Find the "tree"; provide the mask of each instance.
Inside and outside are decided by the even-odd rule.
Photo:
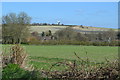
[[[87,41],[87,37],[84,35],[80,33],[77,33],[76,37],[75,35],[75,40],[80,41]]]
[[[49,36],[52,36],[52,34],[51,30],[47,31],[49,32]]]
[[[103,40],[103,36],[102,32],[100,33],[99,31],[98,36],[99,41],[102,41]]]
[[[82,41],[86,41],[87,39],[87,37],[83,34],[76,32],[73,28],[67,27],[67,28],[60,30],[55,33],[55,37],[56,36],[58,40],[69,40]]]
[[[42,32],[41,35],[43,38],[45,36],[45,32]]]
[[[111,29],[107,31],[106,30],[103,34],[105,42],[106,41],[111,42],[111,41],[116,39],[117,36],[116,35],[115,31]]]
[[[2,33],[3,38],[3,42],[4,40],[6,43],[6,39],[8,43],[10,41],[11,41],[11,39],[9,39],[9,37],[12,37],[12,44],[13,43],[21,43],[21,41],[23,41],[28,35],[29,37],[29,26],[31,19],[32,18],[28,16],[25,12],[22,12],[17,15],[14,13],[10,13],[2,17],[2,26],[3,24],[2,29],[2,31],[3,35]],[[8,39],[7,38],[8,36]]]
[[[96,41],[98,40],[96,40],[98,36],[97,35],[95,32],[92,31],[87,34],[84,35],[88,38],[88,40],[92,42]]]
[[[118,31],[117,36],[118,40],[120,40],[120,31]]]
[[[68,27],[66,28],[55,32],[55,36],[56,36],[58,40],[74,40],[76,38],[74,38],[77,33],[78,32],[75,32],[72,28]]]

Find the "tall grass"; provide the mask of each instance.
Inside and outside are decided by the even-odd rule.
[[[33,67],[28,67],[27,63],[28,65],[28,56],[26,52],[23,47],[19,44],[11,46],[10,50],[6,52],[8,52],[8,55],[4,55],[4,51],[2,54],[3,54],[2,63],[3,67],[7,66],[9,64],[18,64],[19,66],[19,67],[29,70]]]

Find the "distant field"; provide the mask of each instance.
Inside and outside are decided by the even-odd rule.
[[[30,31],[31,29],[31,32],[37,31],[38,33],[42,33],[40,32],[51,30],[53,34],[54,32],[55,34],[55,32],[64,28],[68,27],[70,26],[31,26]],[[84,26],[84,28],[83,28],[79,26],[73,26],[73,28],[77,30],[88,31],[106,31],[110,29],[111,28],[104,28],[96,27],[92,27]],[[117,29],[113,29],[116,31],[117,31]]]
[[[77,58],[74,54],[75,51],[80,58],[85,59],[87,57],[92,61],[100,62],[104,62],[106,57],[107,59],[112,60],[113,60],[117,58],[118,56],[118,47],[114,47],[102,46],[96,47],[98,46],[83,46],[67,45],[60,45],[48,46],[44,45],[46,46],[42,45],[40,46],[32,45],[23,45],[25,49],[26,49],[28,54],[29,54],[31,59],[32,59],[31,63],[35,64],[33,65],[39,68],[45,67],[43,68],[47,69],[49,65],[49,68],[53,63],[61,61],[64,61],[65,59],[72,60],[78,60]],[[3,47],[5,48],[6,46],[6,49],[8,45],[4,45]],[[87,51],[87,55],[86,53]]]
[[[30,31],[31,29],[31,32],[37,31],[39,33],[43,32],[44,30],[44,32],[49,30],[53,31],[51,32],[54,33],[59,30],[65,28],[69,26],[31,26]]]

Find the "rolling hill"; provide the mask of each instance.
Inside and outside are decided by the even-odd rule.
[[[75,31],[84,33],[95,32],[99,32],[106,31],[111,29],[113,28],[105,28],[95,27],[81,26],[52,26],[48,25],[46,26],[31,26],[30,31],[32,32],[37,31],[39,33],[43,32],[44,30],[44,32],[49,30],[53,31],[51,32],[54,33],[59,30],[69,27],[72,27]],[[113,29],[115,31],[119,31],[117,29]]]

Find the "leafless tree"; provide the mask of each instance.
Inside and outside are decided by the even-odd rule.
[[[2,31],[3,41],[6,41],[6,38],[8,43],[11,39],[11,38],[8,37],[12,37],[12,44],[13,43],[21,43],[22,40],[26,38],[29,34],[29,26],[31,19],[32,18],[28,16],[25,12],[22,12],[17,15],[14,13],[10,13],[2,17]]]

